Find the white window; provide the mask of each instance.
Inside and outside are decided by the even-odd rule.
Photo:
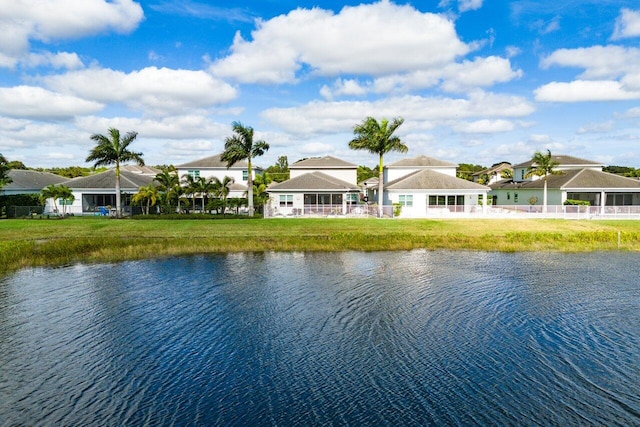
[[[348,203],[357,203],[359,200],[359,194],[357,193],[348,193],[346,197],[347,204]]]
[[[248,170],[243,170],[242,173],[242,180],[244,181],[248,181]]]
[[[412,207],[413,205],[413,195],[399,195],[399,201],[400,205],[408,207]]]
[[[279,206],[282,207],[292,207],[293,205],[293,195],[280,195],[279,198]]]
[[[198,170],[188,170],[187,174],[193,178],[199,178],[200,176],[200,171]]]

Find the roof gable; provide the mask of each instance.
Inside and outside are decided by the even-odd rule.
[[[457,164],[444,161],[426,156],[422,155],[414,158],[403,159],[390,164],[386,167],[390,168],[401,167],[457,167]]]
[[[40,190],[50,185],[60,184],[69,179],[52,173],[27,170],[12,169],[8,172],[8,176],[12,179],[12,182],[7,184],[2,187],[2,190],[10,190],[14,191],[25,190]]]
[[[621,176],[601,171],[585,168],[581,169],[561,171],[559,175],[551,175],[547,176],[547,189],[561,189],[565,190],[574,189],[603,189],[610,188],[633,189],[640,189],[640,180]],[[492,185],[491,189],[540,189],[544,188],[544,179],[539,179],[528,182],[514,182],[510,180],[501,181]]]
[[[332,156],[327,155],[323,157],[316,157],[300,160],[290,165],[290,169],[298,169],[296,168],[305,169],[330,168],[338,168],[357,169],[357,165],[337,158]]]
[[[115,189],[115,169],[112,169],[93,175],[75,178],[63,183],[72,189]],[[120,185],[122,190],[136,190],[143,186],[147,186],[154,181],[154,176],[147,175],[126,171],[120,171]]]
[[[248,168],[248,164],[247,160],[243,160],[239,161],[229,168],[227,168],[227,162],[221,160],[222,153],[199,159],[176,166],[176,168],[182,169],[191,168],[204,168],[229,169],[244,169]]]
[[[556,163],[560,166],[592,166],[604,166],[603,164],[588,160],[576,157],[565,155],[552,155],[551,160]],[[527,161],[513,166],[513,168],[530,168],[533,164],[533,158]]]
[[[283,182],[270,185],[267,191],[270,192],[314,190],[337,191],[359,191],[359,187],[345,181],[338,179],[319,171],[316,171],[303,174]]]
[[[492,188],[483,185],[431,170],[426,169],[414,172],[410,174],[390,182],[384,188],[390,190],[469,190],[488,191]]]

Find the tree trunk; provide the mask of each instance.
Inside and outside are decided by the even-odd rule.
[[[547,213],[547,178],[545,174],[544,180],[543,197],[543,213]]]
[[[379,174],[378,197],[378,217],[381,218],[383,217],[383,205],[384,201],[383,192],[384,185],[383,180],[384,177],[383,172],[383,156],[384,155],[380,154],[379,159]]]
[[[250,217],[254,216],[253,193],[253,185],[252,172],[251,155],[249,155],[248,160],[248,211]]]
[[[117,162],[115,172],[116,178],[115,182],[116,202],[116,215],[117,219],[122,217],[121,204],[120,183],[120,168],[118,163]]]

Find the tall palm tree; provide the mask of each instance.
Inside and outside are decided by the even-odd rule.
[[[558,163],[552,160],[552,156],[550,150],[547,149],[547,154],[543,154],[542,152],[538,151],[535,152],[532,159],[532,163],[525,177],[537,176],[542,177],[544,185],[543,192],[543,212],[547,213],[547,175],[558,175],[563,172],[554,170]]]
[[[391,123],[386,119],[382,119],[379,123],[374,117],[367,117],[364,121],[354,127],[355,138],[349,142],[349,148],[356,150],[365,150],[371,153],[379,155],[379,177],[378,200],[379,217],[383,217],[383,188],[384,184],[383,179],[383,155],[391,151],[406,153],[409,148],[401,141],[399,137],[393,135],[397,128],[403,124],[404,118],[395,118]]]
[[[115,184],[116,200],[116,216],[121,217],[120,170],[120,164],[130,161],[135,161],[138,165],[143,166],[144,162],[141,153],[130,151],[128,146],[137,138],[137,132],[130,131],[122,138],[118,129],[109,127],[107,136],[100,134],[94,134],[90,138],[98,143],[91,151],[86,160],[88,162],[95,162],[93,167],[115,165],[115,172],[116,180]]]
[[[10,170],[11,169],[7,160],[0,152],[0,188],[12,182],[12,178],[8,176],[8,174]]]
[[[256,141],[253,140],[254,134],[254,128],[242,125],[240,122],[233,122],[232,127],[235,135],[226,138],[225,143],[225,149],[220,160],[227,162],[227,169],[242,160],[247,160],[248,166],[248,180],[247,184],[248,190],[248,208],[250,217],[254,216],[253,193],[252,162],[253,158],[263,155],[269,148],[269,144],[262,140]]]

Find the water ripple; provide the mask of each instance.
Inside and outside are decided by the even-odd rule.
[[[24,270],[0,282],[0,425],[348,425],[640,425],[640,284],[640,269],[634,254],[510,254],[413,251],[388,253],[250,253],[165,259],[117,264]]]

